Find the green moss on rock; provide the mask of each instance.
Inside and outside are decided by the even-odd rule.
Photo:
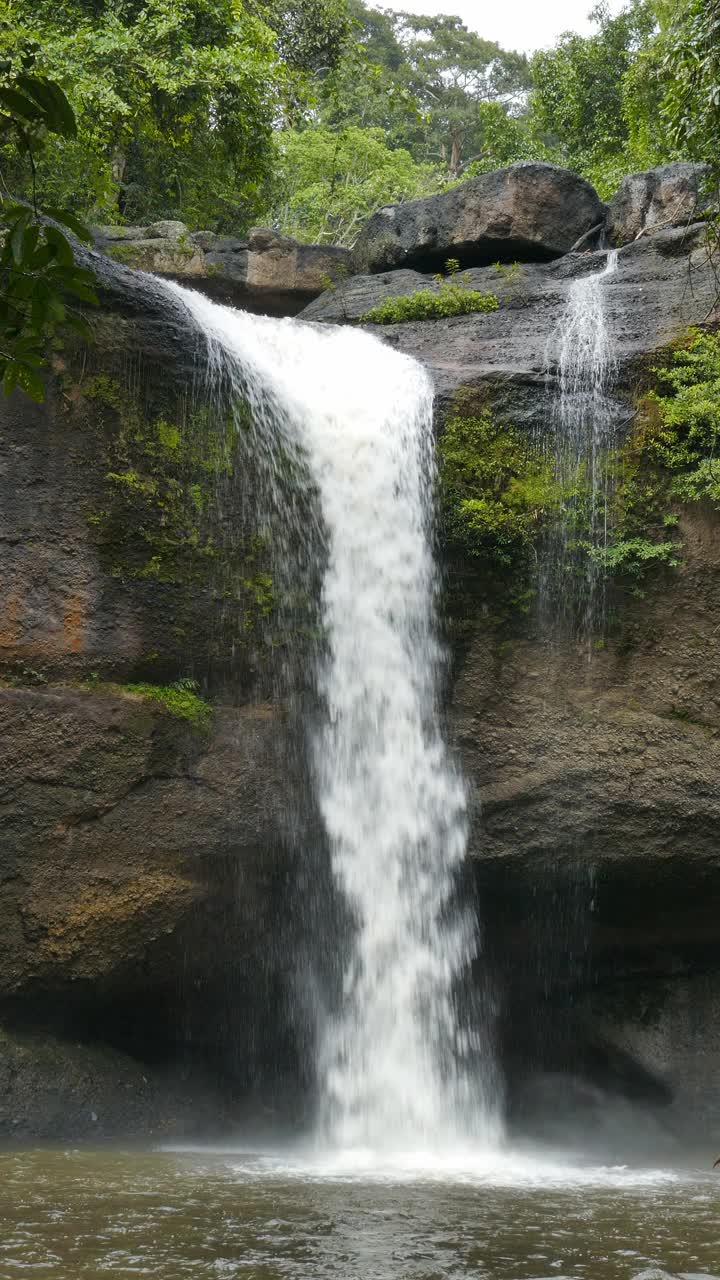
[[[683,547],[675,532],[683,506],[707,502],[720,511],[720,335],[693,328],[668,350],[663,360],[649,370],[648,386],[640,398],[630,433],[618,452],[617,467],[618,480],[609,515],[612,532],[607,548],[597,555],[607,572],[638,580],[651,568],[678,565]]]
[[[273,581],[267,570],[267,546],[251,531],[237,530],[217,522],[218,500],[232,484],[237,427],[204,407],[172,413],[168,406],[160,413],[149,413],[117,381],[102,373],[83,382],[81,402],[101,434],[107,467],[103,502],[84,512],[88,524],[95,532],[98,547],[109,575],[125,583],[138,579],[174,587],[192,599],[199,590],[208,591],[221,603],[234,602],[240,615],[240,630],[246,635],[255,631],[274,608]]]
[[[562,494],[555,480],[552,467],[539,448],[531,444],[511,426],[498,424],[488,411],[466,394],[457,398],[439,441],[441,505],[441,520],[447,542],[453,549],[502,570],[517,569],[526,562],[546,518],[560,509]]]
[[[213,706],[199,695],[197,682],[187,678],[181,679],[169,684],[156,684],[148,682],[120,683],[99,680],[96,676],[91,676],[82,683],[82,687],[95,693],[138,697],[160,705],[171,716],[186,721],[195,728],[202,731],[207,731],[212,723],[213,713]]]
[[[361,323],[385,325],[452,317],[476,313],[488,313],[498,309],[499,303],[497,297],[450,282],[443,282],[437,290],[423,289],[411,294],[392,297],[372,309],[361,317]]]
[[[154,685],[146,682],[129,684],[122,686],[124,692],[142,697],[158,703],[171,715],[187,721],[196,728],[204,731],[210,728],[213,714],[213,707],[197,694],[197,682],[187,679],[182,679],[168,685]]]

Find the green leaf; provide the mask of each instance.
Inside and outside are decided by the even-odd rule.
[[[24,363],[19,366],[19,370],[17,378],[17,385],[32,399],[37,403],[42,403],[45,398],[45,393],[42,378],[35,368],[30,367],[28,364]]]
[[[40,228],[38,224],[33,224],[25,229],[23,237],[22,256],[23,262],[29,266],[32,261],[40,232]]]
[[[20,75],[15,82],[40,108],[44,117],[44,122],[49,131],[67,137],[77,137],[77,125],[74,112],[66,96],[58,84],[45,78]]]
[[[45,239],[51,250],[55,260],[61,267],[74,267],[74,256],[72,248],[67,238],[58,228],[51,226],[45,226],[44,231]]]
[[[28,265],[34,271],[40,271],[45,269],[48,265],[50,261],[51,255],[50,249],[48,245],[43,243],[38,246],[33,255]]]
[[[19,364],[13,360],[7,366],[3,378],[3,392],[5,396],[9,396],[15,390],[18,383],[20,368]]]
[[[58,324],[62,323],[65,319],[66,313],[66,308],[64,303],[60,297],[51,295],[46,304],[47,318],[48,322]]]
[[[43,120],[44,113],[37,104],[22,94],[13,89],[6,87],[0,87],[0,102],[13,117],[18,115],[24,119],[34,123]]]

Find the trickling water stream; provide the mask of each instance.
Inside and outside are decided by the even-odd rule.
[[[617,272],[618,252],[609,251],[603,271],[575,278],[570,285],[566,307],[550,340],[545,359],[546,369],[556,374],[552,391],[552,444],[555,478],[564,498],[560,518],[555,522],[540,574],[540,602],[546,625],[573,624],[586,639],[603,614],[601,557],[608,543],[608,513],[613,477],[608,455],[618,414],[611,395],[614,366],[613,349],[607,314],[607,292],[611,277]]]
[[[306,529],[285,530],[302,543],[304,556],[321,556],[323,644],[318,651],[316,680],[323,713],[310,745],[317,798],[330,847],[333,872],[353,914],[354,935],[340,1003],[317,1030],[317,1058],[321,1135],[336,1146],[392,1149],[447,1146],[472,1137],[490,1141],[497,1133],[491,1062],[483,1040],[457,1029],[452,984],[474,953],[474,933],[451,907],[455,870],[466,852],[465,788],[447,754],[438,719],[437,678],[441,655],[435,623],[436,572],[431,549],[433,471],[431,383],[420,365],[365,334],[256,317],[216,305],[196,293],[174,286],[208,341],[212,382],[231,385],[236,406],[252,405],[257,447],[271,456],[288,452],[304,465],[316,494],[324,537],[322,555]]]

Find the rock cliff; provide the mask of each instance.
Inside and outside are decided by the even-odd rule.
[[[302,920],[304,883],[317,872],[302,859],[303,833],[287,829],[288,719],[272,680],[265,639],[275,605],[267,552],[252,516],[253,465],[209,416],[195,372],[203,337],[115,253],[115,266],[96,256],[105,292],[93,349],[56,349],[44,408],[15,399],[0,406],[3,494],[0,718],[3,722],[0,1007],[8,1099],[0,1114],[0,1133],[51,1137],[180,1130],[238,1121],[240,1098],[274,1104],[303,1086],[302,1047],[293,1010],[293,967],[313,919]],[[677,505],[682,561],[613,596],[613,624],[593,650],[542,633],[534,614],[497,599],[474,564],[446,555],[455,660],[447,712],[473,795],[469,891],[484,922],[477,983],[491,977],[512,1116],[527,1131],[558,1072],[578,1080],[578,1110],[595,1115],[613,1094],[685,1119],[705,1094],[705,1115],[720,1108],[702,1067],[703,1037],[716,1041],[720,968],[718,822],[720,818],[720,565],[717,512],[707,503]],[[593,190],[572,176],[524,166],[448,197],[375,215],[361,241],[354,263],[370,271],[338,280],[302,313],[312,323],[357,323],[383,299],[443,288],[431,273],[448,255],[469,261],[462,285],[498,297],[496,311],[377,328],[380,337],[430,366],[439,392],[438,433],[459,393],[470,393],[496,423],[530,441],[545,432],[556,372],[548,347],[573,281],[602,267],[605,251],[569,251],[606,216]],[[628,431],[659,356],[692,325],[716,322],[717,287],[697,210],[697,176],[673,172],[635,178],[609,208],[620,260],[606,299],[615,360],[615,393]],[[273,257],[271,243],[230,246],[158,227],[99,243],[132,247],[128,261],[178,277],[192,270],[217,297],[248,298],[255,254]],[[319,293],[325,266],[299,249],[292,305]],[[273,310],[283,281],[266,267],[251,304]],[[697,1000],[701,1029],[682,1012]]]
[[[198,287],[219,301],[261,314],[274,315],[295,315],[317,296],[349,273],[351,262],[350,251],[334,246],[306,245],[266,228],[253,228],[245,239],[217,235],[208,231],[191,232],[181,222],[161,221],[148,227],[126,226],[96,228],[95,239],[98,248],[115,261],[136,269],[178,280],[191,287]]]

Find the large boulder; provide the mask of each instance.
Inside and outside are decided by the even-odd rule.
[[[366,224],[354,248],[353,263],[356,272],[379,272],[402,266],[435,270],[443,268],[448,258],[458,258],[463,266],[481,265],[498,260],[549,260],[568,252],[576,242],[604,220],[604,207],[593,187],[574,173],[552,165],[535,162],[521,162],[466,182],[441,195],[380,209]]]
[[[626,176],[608,206],[607,233],[611,244],[620,248],[642,235],[672,226],[689,224],[696,220],[711,203],[703,188],[709,172],[708,166],[689,162],[676,162]]]
[[[95,232],[96,245],[113,259],[131,267],[174,279],[200,289],[218,300],[261,314],[293,316],[333,283],[344,278],[350,268],[350,251],[336,246],[307,245],[267,228],[253,228],[246,239],[218,235],[210,231],[190,232],[184,224],[174,221],[161,221],[146,227],[100,227]]]

